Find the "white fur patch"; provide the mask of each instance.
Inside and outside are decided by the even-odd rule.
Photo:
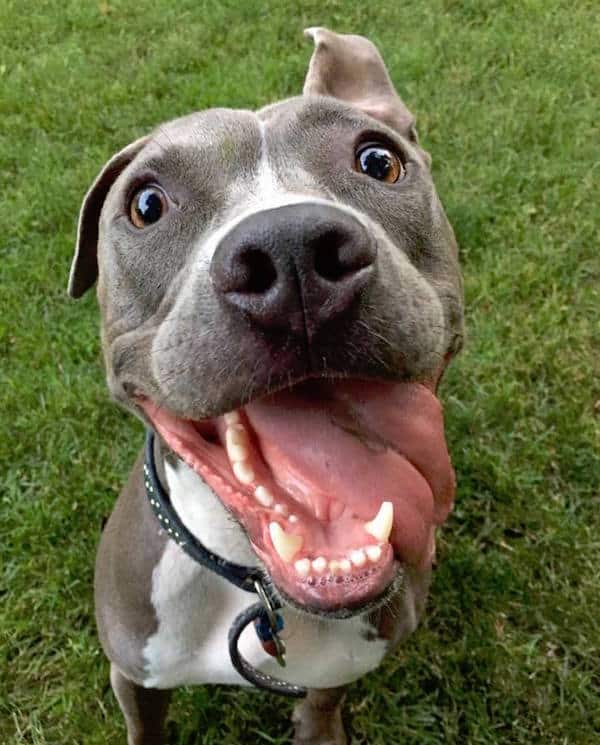
[[[215,683],[248,685],[231,666],[227,646],[227,635],[231,624],[238,613],[257,600],[254,596],[237,588],[194,562],[173,541],[169,543],[153,574],[151,599],[158,619],[158,628],[145,645],[146,678],[144,684],[149,687],[166,688],[187,684]],[[325,620],[303,615],[287,607],[281,611],[285,622],[284,637],[287,649],[287,667],[283,670],[263,649],[252,626],[247,627],[240,640],[240,650],[245,658],[259,670],[296,684],[319,688],[339,686],[354,681],[379,665],[388,645],[384,640],[366,641],[365,633],[374,631],[364,616],[343,620]],[[251,564],[254,555],[241,528],[233,522],[217,497],[195,472],[180,462],[175,470],[167,465],[167,481],[172,501],[186,526],[209,547],[228,559]]]

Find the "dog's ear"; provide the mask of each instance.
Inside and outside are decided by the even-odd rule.
[[[326,95],[342,100],[388,125],[413,142],[417,142],[415,119],[396,92],[380,53],[373,43],[361,36],[337,34],[325,28],[316,27],[305,29],[304,34],[314,41],[315,46],[304,85],[304,95]]]
[[[113,156],[105,165],[86,194],[80,211],[75,252],[71,267],[68,286],[68,292],[71,297],[78,298],[84,294],[95,282],[98,274],[97,253],[97,248],[99,233],[99,221],[102,208],[107,195],[111,187],[119,175],[149,141],[151,136],[146,136],[135,141]]]

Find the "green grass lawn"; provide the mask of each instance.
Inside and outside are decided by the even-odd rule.
[[[459,479],[457,507],[444,530],[426,623],[379,671],[353,686],[347,709],[355,743],[415,745],[517,743],[584,745],[600,742],[600,278],[598,192],[598,13],[592,2],[465,0],[343,2],[339,0],[228,1],[106,0],[0,0],[0,501],[0,743],[62,745],[124,742],[124,725],[108,685],[108,667],[99,647],[93,622],[92,569],[102,518],[107,515],[143,436],[141,426],[108,401],[99,350],[97,309],[93,293],[78,303],[67,300],[65,290],[79,202],[108,155],[163,120],[209,106],[255,107],[300,92],[311,48],[301,37],[304,26],[319,25],[366,34],[379,45],[403,97],[418,114],[422,141],[431,154],[439,190],[459,239],[466,282],[468,344],[443,384],[450,448]],[[179,690],[171,711],[171,742],[179,744],[287,743],[291,704],[276,697],[221,688]]]

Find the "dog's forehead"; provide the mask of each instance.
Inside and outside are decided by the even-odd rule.
[[[345,142],[350,148],[359,131],[379,126],[386,129],[357,109],[331,98],[316,96],[300,96],[275,103],[257,111],[217,108],[202,111],[159,125],[120,181],[120,191],[126,190],[132,178],[156,177],[173,195],[180,194],[183,203],[191,200],[203,202],[207,211],[212,204],[212,215],[224,217],[233,211],[274,199],[280,199],[280,192],[291,192],[323,197],[323,185],[330,181],[325,162],[335,157],[340,142]]]
[[[198,112],[163,124],[156,129],[151,140],[143,152],[142,159],[150,165],[172,160],[181,163],[184,168],[189,169],[197,158],[213,158],[225,163],[233,163],[240,170],[252,168],[261,157],[267,154],[267,150],[280,151],[284,147],[292,160],[298,151],[294,146],[300,139],[309,138],[314,128],[327,128],[343,130],[355,130],[368,125],[369,117],[345,104],[326,97],[294,97],[268,106],[255,112],[241,109],[216,108]],[[185,163],[180,157],[185,153]]]
[[[152,138],[142,152],[140,160],[148,165],[157,167],[172,166],[188,171],[193,168],[196,161],[217,160],[223,163],[233,162],[242,169],[252,165],[260,154],[261,148],[261,127],[257,116],[252,111],[229,109],[209,109],[161,124],[153,133]]]
[[[255,113],[268,132],[276,136],[280,133],[284,133],[291,127],[300,127],[308,129],[314,126],[324,126],[333,128],[356,127],[373,121],[363,112],[342,101],[330,97],[320,96],[300,96],[287,99],[264,107]]]

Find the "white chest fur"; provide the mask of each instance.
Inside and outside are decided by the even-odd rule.
[[[148,639],[144,651],[146,666],[145,686],[161,688],[204,683],[247,684],[231,665],[227,648],[227,633],[236,615],[257,600],[194,562],[171,541],[153,573],[152,600],[158,621],[157,631]],[[345,620],[325,620],[303,615],[288,607],[281,611],[285,622],[284,637],[287,649],[287,666],[284,671],[263,649],[252,627],[246,628],[240,640],[240,651],[249,662],[260,670],[293,683],[317,688],[332,687],[351,682],[378,666],[385,653],[387,644],[382,640],[366,641],[366,632],[373,630],[363,616]],[[229,560],[252,565],[256,560],[242,529],[229,517],[215,493],[190,469],[180,462],[176,469],[167,466],[167,480],[172,501],[184,523],[206,546]]]

